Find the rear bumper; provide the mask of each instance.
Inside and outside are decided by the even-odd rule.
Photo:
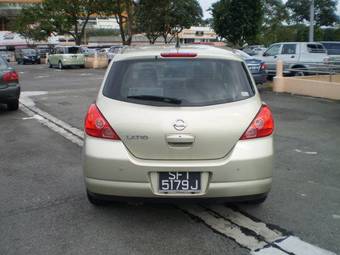
[[[261,84],[266,82],[267,80],[267,73],[265,72],[263,73],[253,73],[252,75],[254,79],[256,84]]]
[[[0,103],[6,103],[10,101],[19,99],[20,95],[20,87],[19,85],[17,86],[13,86],[2,89],[0,89]]]
[[[85,65],[85,59],[81,60],[76,60],[78,61],[72,60],[64,59],[62,62],[64,66],[78,66]]]
[[[154,198],[156,197],[161,198],[182,198],[186,197],[197,198],[201,197],[204,198],[222,198],[243,197],[263,194],[268,193],[271,187],[272,178],[268,178],[259,180],[223,183],[210,183],[208,190],[205,194],[193,194],[189,195],[185,194],[165,195],[157,194],[150,183],[117,182],[112,181],[98,180],[90,178],[85,178],[85,182],[88,190],[95,194],[102,194],[123,197],[131,197]]]
[[[160,198],[219,198],[249,196],[264,194],[269,192],[272,180],[273,154],[273,137],[269,137],[244,141],[239,141],[234,148],[225,158],[214,160],[181,161],[147,160],[138,159],[129,153],[125,147],[121,142],[99,139],[91,137],[86,137],[83,152],[83,166],[86,186],[89,192],[104,195],[125,197]],[[158,192],[158,172],[184,172],[188,171],[197,172],[201,172],[202,192],[195,194],[166,194]]]
[[[41,63],[40,59],[24,59],[22,60],[24,64],[31,63],[29,64],[34,64]]]

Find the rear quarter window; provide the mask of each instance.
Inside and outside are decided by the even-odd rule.
[[[202,59],[183,59],[177,60],[154,59],[150,60],[128,60],[115,62],[113,63],[103,89],[103,95],[116,100],[140,104],[164,106],[170,106],[165,102],[158,102],[150,100],[137,100],[132,97],[144,96],[165,97],[175,99],[181,102],[178,106],[203,106],[233,102],[246,99],[254,95],[254,89],[243,62],[228,60]]]
[[[324,47],[327,49],[327,53],[330,55],[340,55],[340,43],[323,43]]]
[[[310,53],[326,53],[326,51],[324,47],[320,44],[307,44],[307,51]]]

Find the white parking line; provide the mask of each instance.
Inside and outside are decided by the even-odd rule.
[[[198,206],[193,206],[179,207],[183,210],[193,216],[197,217],[214,230],[232,239],[243,247],[249,249],[251,254],[256,255],[280,255],[284,254],[297,255],[336,255],[336,254],[305,242],[296,236],[287,235],[276,229],[274,230],[269,228],[265,223],[253,220],[240,212],[224,206],[219,205],[206,207]]]
[[[178,208],[191,216],[197,217],[213,230],[233,240],[241,246],[249,250],[252,255],[336,255],[336,254],[305,242],[299,238],[294,236],[284,234],[279,229],[272,229],[262,222],[256,221],[236,210],[220,205],[206,207],[200,206],[182,206]],[[33,93],[23,93],[20,106],[20,109],[30,117],[35,119],[55,132],[61,135],[70,141],[82,147],[83,145],[83,131],[73,127],[36,107],[30,96],[41,95],[41,92]]]

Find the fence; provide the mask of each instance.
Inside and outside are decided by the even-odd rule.
[[[328,63],[324,65],[320,65],[306,69],[307,68],[303,68],[287,69],[297,75],[304,73],[303,76],[297,77],[283,77],[284,64],[280,59],[277,63],[276,76],[274,80],[273,90],[276,92],[286,92],[294,94],[326,98],[331,99],[340,100],[340,66],[333,63]],[[309,74],[306,77],[305,74]]]

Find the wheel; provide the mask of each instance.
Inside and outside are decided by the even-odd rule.
[[[9,111],[14,111],[18,110],[19,106],[19,100],[17,99],[18,100],[14,100],[12,101],[7,103],[7,107]]]
[[[58,64],[58,69],[62,70],[64,67],[61,61],[59,61]]]
[[[48,67],[51,68],[53,67],[51,63],[48,61]]]
[[[272,75],[267,75],[267,80],[269,81],[273,81],[274,76]]]
[[[293,76],[305,76],[305,73],[302,71],[294,71],[293,74]]]
[[[108,201],[101,199],[93,193],[92,193],[88,191],[87,192],[87,198],[89,202],[93,205],[98,206],[103,206],[108,205]]]
[[[304,76],[307,74],[302,71],[306,69],[306,67],[302,66],[295,66],[291,68],[294,70],[291,71],[291,75],[294,76]],[[294,69],[297,69],[295,72]]]
[[[80,65],[79,67],[83,69],[84,67],[85,69],[85,65]]]

